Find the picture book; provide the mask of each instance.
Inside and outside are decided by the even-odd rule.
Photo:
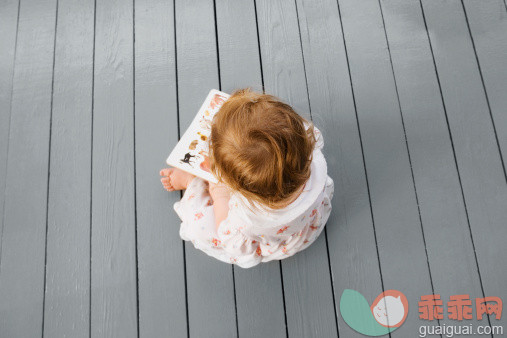
[[[211,131],[211,121],[220,108],[230,95],[220,91],[212,89],[191,124],[170,154],[166,161],[168,165],[181,169],[205,180],[217,183],[217,178],[210,172],[210,164],[208,155],[209,151],[209,139]]]

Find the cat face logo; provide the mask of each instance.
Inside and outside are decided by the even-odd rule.
[[[340,311],[344,320],[351,328],[360,333],[369,336],[380,336],[385,335],[395,330],[403,324],[406,319],[408,312],[408,302],[406,296],[398,290],[388,290],[377,296],[370,307],[364,296],[355,290],[345,289],[342,294],[340,301]]]
[[[408,309],[408,302],[405,296],[400,292],[396,290],[389,290],[382,293],[376,298],[371,307],[372,312],[376,321],[384,327],[398,327],[402,325],[405,320],[408,313],[405,309]],[[389,315],[387,312],[389,309]]]

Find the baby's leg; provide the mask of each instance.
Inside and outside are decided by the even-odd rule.
[[[195,176],[182,170],[175,168],[168,168],[160,170],[160,175],[162,176],[161,181],[164,187],[167,191],[182,190],[186,189],[191,181]]]

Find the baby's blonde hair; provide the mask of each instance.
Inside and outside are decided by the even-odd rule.
[[[256,202],[274,209],[284,208],[287,200],[294,196],[310,177],[311,156],[316,142],[313,125],[297,114],[289,105],[282,102],[273,96],[254,92],[249,89],[243,89],[235,92],[223,105],[212,121],[210,144],[210,159],[212,172],[224,183],[247,198],[251,202]]]

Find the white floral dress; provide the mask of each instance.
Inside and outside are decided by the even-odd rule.
[[[323,146],[323,141],[320,133],[316,128],[317,143],[313,153],[311,168],[311,175],[299,197],[284,209],[268,209],[264,207],[252,208],[243,196],[237,193],[232,194],[229,203],[229,211],[228,216],[216,230],[212,200],[209,195],[207,182],[199,178],[194,178],[186,190],[182,199],[174,204],[174,208],[181,219],[180,235],[183,240],[191,241],[196,248],[224,262],[232,263],[244,268],[252,267],[260,263],[287,258],[308,247],[318,237],[327,221],[331,211],[331,201],[334,189],[333,181],[327,174],[327,165],[321,150]]]

